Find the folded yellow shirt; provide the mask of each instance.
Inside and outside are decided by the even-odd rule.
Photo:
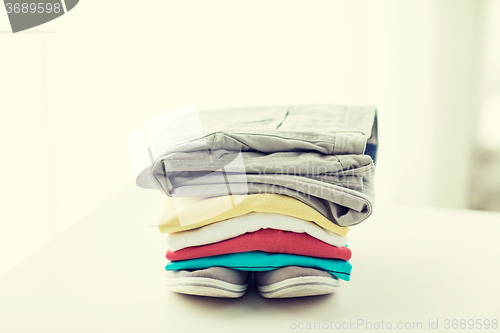
[[[186,197],[166,197],[166,202],[160,219],[159,228],[161,233],[171,233],[195,229],[210,224],[247,214],[251,212],[273,213],[285,215],[316,223],[316,224],[341,236],[345,236],[349,230],[348,228],[339,226],[329,220],[313,208],[298,200],[284,195],[272,194],[253,194],[251,195],[240,195],[213,197],[208,198]]]

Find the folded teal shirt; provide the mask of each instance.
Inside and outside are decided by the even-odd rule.
[[[226,267],[244,271],[267,271],[287,266],[296,266],[314,268],[326,271],[343,280],[349,281],[352,267],[348,261],[337,259],[327,259],[288,254],[274,254],[258,251],[235,253],[173,262],[169,262],[164,269],[169,270],[189,270],[204,269],[217,266],[222,267]]]

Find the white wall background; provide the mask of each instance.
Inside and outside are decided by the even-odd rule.
[[[1,170],[0,253],[0,274],[61,230],[71,225],[98,204],[124,187],[133,185],[127,150],[127,135],[138,124],[165,111],[195,103],[199,109],[238,106],[308,103],[332,103],[378,104],[380,141],[377,187],[379,202],[388,203],[467,208],[472,145],[476,136],[477,86],[478,62],[484,0],[455,0],[277,1],[181,1],[81,0],[77,7],[59,19],[24,33],[11,34],[5,12],[0,15],[0,72],[1,148],[3,153]]]
[[[478,135],[477,139],[479,144],[489,149],[500,151],[500,1],[491,0],[486,2],[485,7],[484,33],[483,37],[484,43],[484,51],[481,55],[481,113],[479,118]]]

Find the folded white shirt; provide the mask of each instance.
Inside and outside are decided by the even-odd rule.
[[[279,214],[253,212],[248,214],[208,225],[203,227],[191,230],[173,233],[167,235],[167,245],[173,252],[184,248],[214,243],[226,240],[250,232],[254,232],[260,229],[275,229],[307,234],[333,246],[341,247],[345,245],[347,241],[347,237],[342,237],[311,222],[288,216]]]

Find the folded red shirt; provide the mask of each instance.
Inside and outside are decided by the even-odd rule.
[[[349,248],[345,247],[336,247],[315,238],[305,233],[297,233],[288,231],[272,229],[261,229],[254,232],[248,233],[220,242],[204,245],[185,248],[177,251],[167,250],[166,258],[171,261],[178,261],[225,254],[255,251],[261,251],[271,253],[276,253],[291,254],[322,258],[332,258],[346,260],[351,259],[351,252]]]

